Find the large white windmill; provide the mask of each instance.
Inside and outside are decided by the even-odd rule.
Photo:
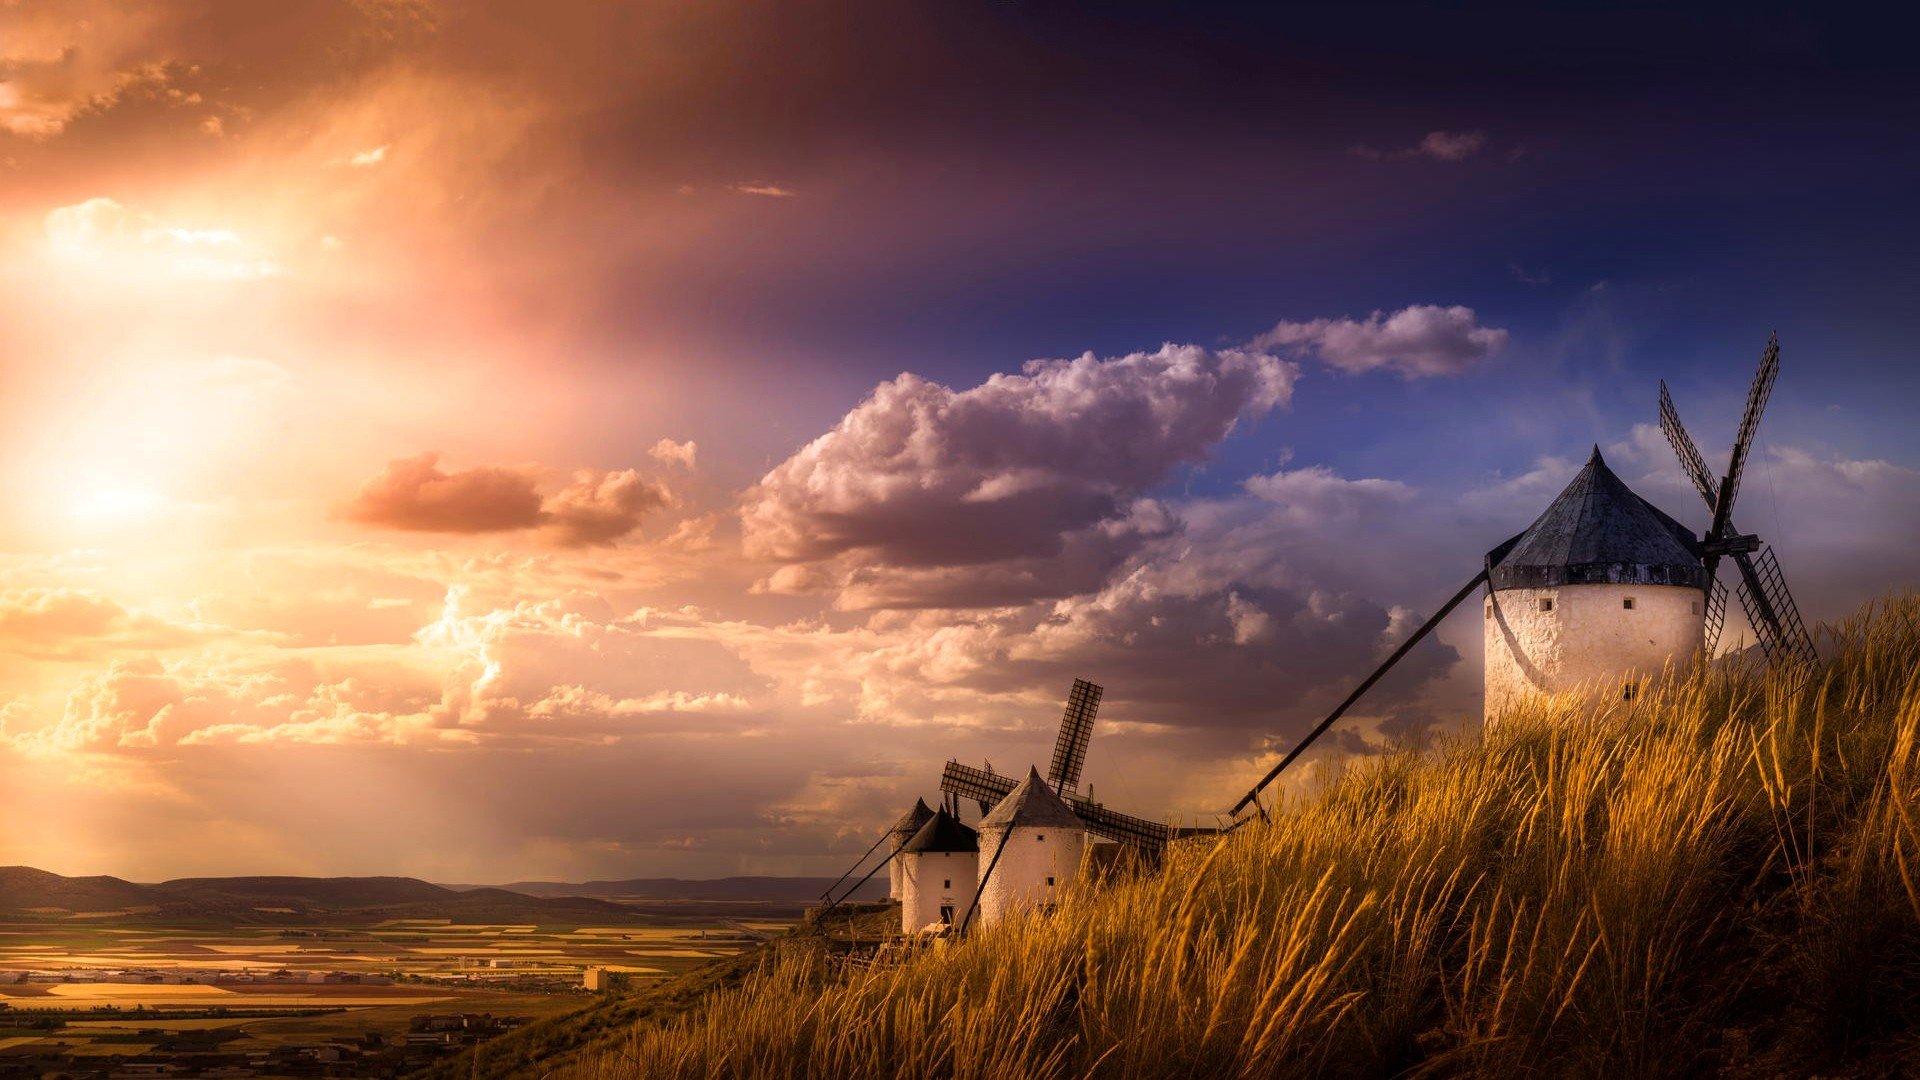
[[[1739,597],[1765,656],[1776,664],[1806,666],[1818,657],[1773,552],[1756,536],[1737,532],[1730,517],[1758,423],[1780,368],[1777,336],[1768,343],[1751,387],[1725,475],[1716,479],[1680,421],[1663,381],[1659,400],[1660,425],[1712,513],[1710,526],[1700,538],[1633,491],[1608,468],[1596,446],[1586,466],[1528,529],[1489,551],[1484,566],[1231,808],[1236,819],[1250,806],[1264,817],[1260,794],[1449,613],[1485,585],[1485,683],[1488,720],[1524,698],[1585,687],[1633,696],[1648,675],[1713,651],[1724,623],[1725,591],[1715,578],[1719,562],[1730,556],[1740,571]]]

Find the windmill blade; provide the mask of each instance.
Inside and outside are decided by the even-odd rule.
[[[1808,666],[1817,661],[1818,655],[1772,549],[1764,548],[1755,556],[1735,555],[1742,577],[1739,598],[1767,658],[1773,662]]]
[[[943,770],[939,789],[944,793],[975,800],[981,806],[983,814],[1013,790],[1019,781],[986,770],[976,769],[950,759]]]
[[[1760,418],[1770,396],[1779,368],[1779,348],[1776,335],[1771,337],[1750,389],[1745,411],[1730,457],[1729,464],[1715,507],[1714,527],[1709,535],[1715,537],[1725,535],[1730,528],[1728,520],[1732,506],[1737,496],[1750,446]]]
[[[1710,509],[1715,506],[1717,484],[1704,457],[1691,437],[1682,426],[1667,386],[1662,379],[1660,383],[1659,404],[1660,428],[1679,458],[1683,468]]]
[[[1167,825],[1113,811],[1080,796],[1068,796],[1065,801],[1093,833],[1114,841],[1144,847],[1163,846],[1172,834]],[[946,793],[975,800],[988,807],[1005,798],[1017,785],[1017,780],[950,760],[943,770],[940,787]]]
[[[1052,757],[1048,777],[1057,792],[1066,792],[1077,788],[1103,691],[1102,687],[1082,679],[1074,679]]]
[[[1143,848],[1157,848],[1165,845],[1171,836],[1171,828],[1167,825],[1113,811],[1087,800],[1067,798],[1068,804],[1094,834],[1117,842]]]
[[[1719,639],[1724,628],[1727,598],[1727,588],[1715,577],[1711,581],[1707,599],[1704,640],[1705,653],[1710,657],[1714,654]]]
[[[1711,510],[1718,511],[1717,485],[1703,455],[1681,423],[1667,387],[1663,379],[1660,383],[1659,406],[1660,426],[1692,482]],[[1707,652],[1711,654],[1724,618],[1725,594],[1717,579],[1718,553],[1708,553],[1702,558],[1709,586],[1710,628],[1706,641]],[[1733,528],[1729,514],[1725,521],[1709,528],[1708,540],[1717,539],[1721,533],[1731,532]],[[1717,588],[1720,620],[1713,622],[1711,606]]]

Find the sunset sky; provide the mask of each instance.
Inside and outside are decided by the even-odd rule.
[[[1784,364],[1738,519],[1776,544],[1804,610],[1818,620],[1920,580],[1919,306],[1920,84],[1900,36],[1842,18],[1748,11],[1737,20],[1646,10],[1216,14],[1111,3],[1088,15],[1055,3],[530,3],[487,0],[0,0],[0,783],[8,797],[0,859],[72,874],[401,873],[449,882],[838,872],[956,756],[1012,772],[1044,758],[1074,676],[1108,688],[1085,775],[1115,809],[1209,821],[1566,482],[1596,442],[1629,484],[1697,529],[1706,517],[1653,423],[1659,378],[1718,465],[1768,332],[1779,331]],[[1479,624],[1466,618],[1417,650],[1326,750],[1349,754],[1478,715]]]

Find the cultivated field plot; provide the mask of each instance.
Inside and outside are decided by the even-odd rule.
[[[761,934],[786,930],[787,923],[755,919],[753,926],[718,917],[709,925],[649,925],[638,911],[633,926],[457,923],[446,919],[410,919],[334,925],[126,925],[103,919],[0,923],[0,1066],[10,1057],[61,1048],[72,1055],[165,1053],[185,1040],[226,1053],[364,1039],[397,1040],[421,1014],[479,1014],[537,1020],[583,1006],[583,972],[596,967],[641,982],[678,974],[752,946]]]
[[[110,1002],[170,1003],[224,995],[314,996],[341,1005],[340,995],[413,987],[417,983],[502,984],[537,976],[579,975],[594,967],[665,977],[739,951],[761,935],[783,932],[791,924],[757,919],[749,923],[716,920],[712,925],[553,926],[528,924],[462,924],[444,920],[386,920],[366,925],[124,927],[101,921],[7,924],[0,931],[0,999],[18,1008],[50,995],[64,999],[47,1006],[72,1008],[86,994]],[[217,986],[18,982],[19,973],[72,972],[79,980],[93,974],[131,971],[224,975]],[[279,973],[331,973],[394,980],[396,987],[264,984]]]

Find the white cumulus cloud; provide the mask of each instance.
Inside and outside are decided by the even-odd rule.
[[[906,373],[880,386],[831,430],[770,471],[745,497],[740,515],[749,554],[794,564],[838,559],[886,604],[914,605],[919,579],[942,605],[963,605],[969,581],[983,587],[979,602],[995,603],[1087,589],[1143,538],[1171,527],[1143,496],[1181,465],[1202,462],[1240,420],[1260,417],[1290,400],[1297,365],[1262,352],[1171,345],[1104,361],[1093,356],[1030,362],[1019,375],[995,375],[982,385],[960,392]]]
[[[1278,350],[1313,356],[1330,366],[1354,375],[1383,368],[1408,378],[1459,374],[1503,349],[1509,337],[1507,330],[1479,324],[1474,309],[1458,305],[1445,307],[1430,305],[1410,305],[1390,315],[1377,310],[1363,320],[1348,318],[1321,318],[1303,322],[1283,321],[1249,343],[1254,348]]]

